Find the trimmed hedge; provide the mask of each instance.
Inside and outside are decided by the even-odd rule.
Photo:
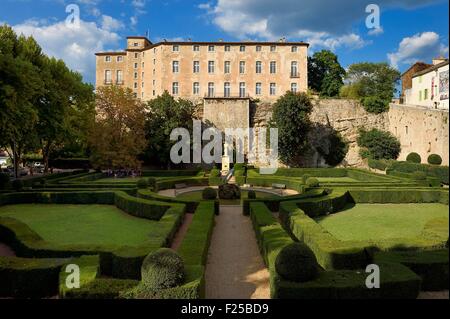
[[[142,199],[134,197],[129,195],[124,192],[115,192],[114,203],[116,206],[127,213],[136,217],[143,218],[151,220],[160,220],[164,214],[171,206],[178,205],[179,208],[186,209],[183,205],[163,203],[159,202]]]
[[[391,163],[387,160],[378,160],[370,158],[368,160],[368,165],[370,168],[379,170],[384,171],[387,169],[390,164]]]
[[[422,160],[420,155],[417,153],[413,152],[409,154],[408,155],[406,159],[407,162],[415,163],[420,164]]]
[[[174,189],[176,184],[181,184],[181,183],[185,184],[189,186],[208,186],[208,178],[204,177],[181,177],[179,178],[174,178],[159,180],[156,183],[156,189],[153,191],[158,191],[168,189]]]
[[[182,177],[195,176],[202,175],[205,173],[200,170],[201,169],[198,169],[194,170],[147,170],[143,171],[142,176],[147,177]]]
[[[434,177],[439,178],[441,182],[448,185],[449,183],[449,166],[438,166],[432,165],[420,164],[405,162],[395,162],[390,165],[389,170],[401,172],[406,173],[412,173],[416,171],[423,171],[430,177]]]
[[[428,164],[433,165],[441,165],[443,160],[441,156],[437,154],[431,154],[428,158],[427,160]]]
[[[379,204],[388,203],[440,203],[448,205],[448,190],[438,189],[409,189],[349,189],[349,193],[352,201],[356,203],[381,203]]]
[[[442,249],[444,250],[430,251],[402,251],[380,252],[375,254],[374,262],[378,264],[379,263],[386,262],[401,263],[409,268],[422,278],[422,290],[427,291],[440,291],[449,289],[449,249]]]

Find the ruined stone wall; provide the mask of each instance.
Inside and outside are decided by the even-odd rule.
[[[388,114],[389,130],[400,140],[402,149],[399,160],[405,160],[408,154],[412,152],[418,153],[421,157],[423,163],[427,163],[428,156],[431,154],[437,154],[441,156],[443,160],[443,165],[449,165],[449,112],[445,110],[438,110],[407,105],[403,105],[391,104],[389,113]]]

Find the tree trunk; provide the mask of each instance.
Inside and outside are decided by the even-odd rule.
[[[43,153],[44,169],[44,173],[47,174],[49,170],[49,156],[51,148],[51,145],[49,141],[44,147],[43,149]]]

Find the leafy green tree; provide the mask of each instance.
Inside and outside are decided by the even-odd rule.
[[[169,168],[171,164],[170,155],[170,151],[175,142],[170,140],[170,135],[173,129],[178,128],[185,128],[192,133],[193,119],[195,117],[196,107],[192,102],[182,99],[175,100],[166,90],[162,95],[148,102],[149,111],[146,118],[146,137],[148,144],[144,154],[145,160],[153,164],[162,165]]]
[[[308,57],[308,86],[315,91],[320,93],[321,96],[331,97],[338,96],[341,88],[344,84],[343,79],[345,77],[346,73],[338,61],[338,57],[332,52],[328,50],[324,50],[314,53],[312,57]]]
[[[388,160],[391,159],[397,159],[400,153],[401,149],[401,145],[398,139],[393,135],[389,132],[375,129],[368,131],[364,129],[360,129],[358,138],[357,139],[357,143],[361,148],[360,155],[364,158],[369,158],[377,160],[384,159]]]
[[[298,164],[303,152],[307,147],[307,136],[311,126],[311,122],[309,117],[312,111],[313,106],[309,97],[307,94],[303,93],[296,94],[288,91],[284,96],[280,97],[275,104],[272,119],[272,126],[277,127],[278,129],[279,145],[279,154],[281,161],[292,166]]]
[[[397,91],[396,87],[400,78],[400,74],[399,71],[393,68],[386,63],[373,63],[365,62],[351,65],[347,72],[348,87],[343,89],[341,93],[350,97],[359,98],[368,112],[377,113],[381,113],[387,111],[391,100]]]
[[[145,123],[146,109],[145,105],[134,97],[132,91],[118,86],[99,87],[96,97],[96,119],[89,131],[88,139],[91,152],[91,162],[94,167],[100,169],[124,169],[122,168],[135,169],[140,168],[141,164],[138,157],[142,153],[146,146],[145,133]]]

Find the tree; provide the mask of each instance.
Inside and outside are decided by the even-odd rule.
[[[275,104],[272,119],[272,125],[278,128],[279,145],[279,154],[280,158],[284,163],[292,165],[297,164],[307,146],[307,136],[311,126],[311,122],[309,117],[313,107],[310,99],[307,94],[303,93],[296,94],[288,91],[284,96],[280,97]]]
[[[339,95],[340,89],[344,84],[343,79],[346,73],[344,69],[338,62],[338,58],[335,54],[328,50],[323,50],[315,53],[312,57],[308,57],[308,84],[310,88],[320,93],[321,96],[331,97]]]
[[[171,163],[170,156],[170,151],[175,142],[170,140],[170,135],[173,129],[178,128],[185,128],[192,132],[192,121],[195,116],[196,108],[191,101],[181,99],[175,100],[166,90],[162,95],[148,102],[149,113],[146,118],[146,137],[148,144],[144,154],[146,161],[150,162],[154,164],[163,165],[170,168]]]
[[[397,159],[400,153],[401,149],[401,145],[398,139],[393,135],[389,132],[374,129],[367,131],[364,129],[360,129],[359,134],[357,141],[358,145],[361,147],[360,155],[364,158],[369,158],[377,160],[384,159],[388,160],[391,159]]]
[[[91,151],[91,162],[94,167],[98,169],[135,169],[140,168],[141,163],[137,158],[145,148],[146,144],[145,137],[145,123],[146,109],[145,104],[134,98],[133,93],[130,89],[125,89],[117,86],[99,87],[96,97],[96,117],[95,122],[89,131],[88,140]]]
[[[400,78],[400,74],[399,71],[391,67],[386,63],[370,63],[366,62],[351,65],[347,72],[348,87],[344,88],[344,96],[349,94],[351,92],[352,97],[360,98],[363,105],[368,112],[379,113],[387,111],[390,102],[394,95],[397,91],[396,87]]]
[[[17,37],[13,30],[7,24],[0,27],[0,125],[1,129],[0,134],[0,147],[5,148],[8,152],[9,156],[14,159],[15,171],[18,172],[18,166],[24,153],[28,151],[34,151],[37,147],[37,137],[35,128],[38,118],[38,114],[35,104],[43,90],[40,74],[40,67],[44,56],[39,46],[31,37],[27,38],[23,36]]]

